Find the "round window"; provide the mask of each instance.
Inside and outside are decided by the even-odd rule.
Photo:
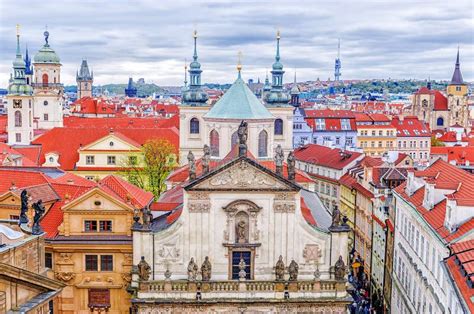
[[[52,157],[50,157],[49,160],[49,162],[52,162],[50,163],[54,162],[54,158]]]
[[[96,206],[100,206],[101,204],[102,203],[98,200],[94,201],[94,203]]]
[[[48,105],[48,101],[45,100],[44,102],[44,106],[47,106]]]
[[[110,146],[114,146],[114,142],[111,141],[109,144]]]

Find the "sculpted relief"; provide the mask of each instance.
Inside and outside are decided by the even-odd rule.
[[[306,244],[303,251],[303,257],[306,263],[309,263],[319,261],[322,255],[321,249],[318,244]]]

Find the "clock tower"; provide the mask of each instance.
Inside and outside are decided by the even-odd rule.
[[[461,125],[465,128],[469,128],[468,121],[469,112],[468,101],[468,86],[463,80],[460,68],[459,49],[458,49],[455,67],[451,82],[447,87],[448,100],[449,116],[449,126],[457,124]]]
[[[93,73],[89,71],[89,69],[88,64],[86,59],[83,59],[82,62],[80,70],[76,73],[77,91],[77,99],[80,99],[84,97],[92,97],[92,95]]]
[[[7,103],[8,101],[8,124],[7,128],[8,134],[8,144],[13,145],[29,145],[33,137],[32,113],[33,109],[33,91],[31,86],[27,84],[25,74],[26,66],[20,50],[20,42],[19,25],[17,25],[17,40],[16,57],[13,63],[13,77],[8,88]]]

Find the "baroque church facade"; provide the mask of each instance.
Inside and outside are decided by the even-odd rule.
[[[278,34],[276,60],[273,66],[273,85],[265,97],[265,104],[258,100],[241,78],[242,65],[238,65],[238,78],[213,107],[206,106],[207,95],[200,87],[201,68],[197,60],[195,33],[195,54],[190,66],[191,84],[183,93],[184,104],[181,113],[181,134],[180,153],[182,165],[167,178],[168,189],[154,206],[153,210],[145,209],[134,217],[133,234],[132,305],[135,313],[156,313],[180,311],[185,313],[214,312],[266,313],[271,312],[320,312],[345,313],[350,299],[346,290],[346,275],[348,260],[348,235],[350,230],[337,208],[332,215],[315,194],[304,187],[312,179],[295,168],[295,160],[292,151],[292,108],[288,103],[290,99],[282,90],[283,67],[279,61],[279,38]],[[282,120],[282,134],[275,134],[278,119]],[[165,214],[158,214],[161,208],[172,209]]]
[[[431,85],[429,82],[427,87],[423,87],[415,93],[412,105],[412,114],[418,117],[419,119],[429,123],[432,130],[444,130],[453,125],[458,125],[464,128],[469,128],[469,124],[468,85],[464,82],[460,68],[459,51],[458,51],[456,59],[455,67],[452,78],[447,87],[446,95],[436,90],[431,90]]]
[[[15,145],[29,145],[34,135],[34,130],[41,129],[49,129],[63,126],[63,107],[64,99],[63,97],[64,89],[61,83],[61,65],[59,57],[49,44],[49,31],[44,31],[45,43],[33,58],[32,68],[27,50],[24,60],[20,49],[20,34],[17,26],[17,42],[16,57],[13,63],[13,73],[9,83],[7,99],[8,105],[8,144]]]

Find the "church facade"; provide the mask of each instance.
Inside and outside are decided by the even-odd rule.
[[[451,80],[447,87],[446,95],[436,90],[431,90],[431,85],[429,82],[427,87],[423,87],[414,94],[412,106],[412,114],[416,116],[420,119],[430,124],[431,130],[445,130],[449,127],[457,124],[465,128],[469,128],[469,123],[468,86],[463,80],[460,68],[459,51],[458,51],[455,65],[455,69]]]
[[[200,66],[197,61],[197,53],[190,66],[191,84],[184,92],[183,98],[187,101],[181,112],[181,137],[180,154],[182,166],[168,177],[169,188],[152,208],[134,216],[133,235],[132,305],[135,313],[155,313],[179,311],[188,313],[205,312],[322,312],[345,313],[350,298],[346,290],[346,276],[348,257],[348,236],[350,229],[338,210],[331,215],[316,194],[303,187],[310,178],[295,169],[295,159],[292,151],[292,108],[288,103],[290,99],[281,89],[283,69],[279,59],[279,34],[277,40],[277,55],[272,72],[274,84],[265,97],[265,105],[258,100],[241,78],[241,65],[237,66],[238,78],[218,102],[211,108],[206,105],[207,96],[200,86]],[[279,127],[283,127],[283,134],[274,134]],[[279,118],[284,124],[276,126]]]

